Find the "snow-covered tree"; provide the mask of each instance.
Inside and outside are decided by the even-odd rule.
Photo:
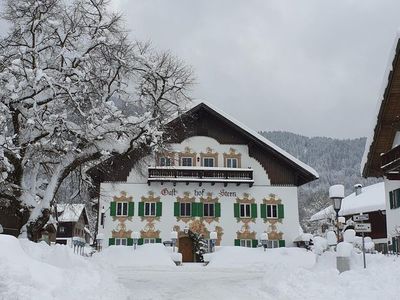
[[[144,145],[152,147],[160,142],[163,125],[168,117],[180,111],[189,98],[187,92],[193,81],[191,70],[180,61],[168,53],[157,53],[146,44],[130,41],[119,15],[109,12],[106,0],[7,0],[3,16],[9,23],[9,34],[0,40],[0,199],[15,208],[16,212],[29,214],[29,220],[21,231],[34,241],[46,219],[59,186],[70,172],[91,162],[106,159],[113,153],[121,153],[133,150]]]

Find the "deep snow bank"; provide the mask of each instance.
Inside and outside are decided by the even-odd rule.
[[[113,267],[145,266],[149,267],[154,266],[167,266],[176,267],[171,257],[171,250],[162,244],[146,244],[144,245],[138,246],[135,251],[133,247],[119,246],[114,246],[106,248],[102,252],[94,254],[92,258],[93,261],[104,266],[107,265]]]
[[[51,247],[43,243],[37,244],[24,240],[19,240],[14,237],[0,234],[0,299],[39,299],[43,300],[52,299],[109,299],[114,298],[127,299],[127,294],[126,289],[116,282],[116,278],[101,265],[93,264],[89,260],[74,254],[70,248],[60,245],[53,246]]]
[[[289,266],[292,268],[301,267],[312,268],[315,262],[315,254],[304,249],[296,248],[284,248],[268,249],[265,251],[261,248],[232,247],[226,246],[224,247],[216,247],[216,251],[209,256],[210,262],[208,267],[213,268],[244,268],[242,267],[264,270],[270,268],[274,265],[279,265],[280,267]]]

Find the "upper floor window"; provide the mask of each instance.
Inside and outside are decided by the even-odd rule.
[[[170,166],[172,165],[171,160],[171,158],[169,157],[161,157],[160,156],[159,161],[160,166]]]
[[[243,218],[250,218],[251,216],[251,211],[250,204],[246,203],[241,203],[240,206],[240,217]]]
[[[204,157],[203,160],[203,166],[206,167],[214,167],[214,158],[210,157]]]
[[[189,202],[182,202],[184,203],[180,203],[180,216],[186,217],[191,216],[191,203]]]
[[[278,218],[277,205],[267,205],[267,218]]]
[[[193,158],[191,157],[182,157],[181,160],[181,165],[184,166],[193,166]]]
[[[238,162],[237,158],[226,158],[226,166],[229,168],[237,168],[238,166]]]
[[[203,213],[204,217],[214,217],[215,215],[214,210],[215,212],[214,207],[214,203],[204,203],[203,210],[204,208]]]
[[[394,209],[400,207],[400,189],[395,189],[397,190],[390,191],[389,193],[390,209]]]
[[[156,216],[156,203],[154,202],[147,202],[145,203],[144,214],[146,216]]]
[[[128,202],[117,202],[116,205],[116,215],[119,216],[127,216],[128,214]]]

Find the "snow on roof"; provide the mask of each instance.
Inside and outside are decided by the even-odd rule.
[[[319,175],[316,170],[299,160],[284,150],[273,143],[257,132],[251,129],[237,120],[232,117],[221,110],[206,102],[202,101],[196,103],[192,108],[196,107],[198,105],[202,104],[208,107],[216,112],[231,122],[235,124],[261,142],[278,152],[285,157],[303,169],[310,173],[317,178],[319,178]]]
[[[367,137],[365,148],[362,159],[360,167],[361,174],[362,176],[367,163],[370,149],[374,140],[375,130],[378,125],[378,120],[381,107],[382,103],[385,99],[384,94],[385,96],[385,90],[389,83],[390,78],[389,74],[393,69],[393,61],[396,55],[396,49],[399,42],[400,36],[400,31],[397,32],[395,41],[393,44],[389,57],[383,78],[380,90],[378,96],[378,100],[376,104],[375,111],[373,118],[372,117],[369,133]]]
[[[343,199],[342,204],[341,210],[339,212],[339,216],[344,216],[375,211],[382,210],[386,210],[385,197],[385,193],[384,182],[379,183],[362,188],[362,193],[356,196],[355,193],[353,193]],[[333,218],[335,215],[332,205],[331,205],[326,208],[322,210],[311,216],[310,221],[317,221],[329,218]]]
[[[57,204],[57,213],[59,214],[58,219],[59,222],[77,222],[83,211],[86,205],[82,204]]]

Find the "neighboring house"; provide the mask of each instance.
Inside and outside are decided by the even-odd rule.
[[[369,236],[374,240],[376,250],[383,252],[387,251],[386,209],[385,202],[385,190],[384,183],[383,182],[365,187],[356,184],[354,192],[343,199],[341,209],[339,212],[339,216],[345,217],[346,221],[353,218],[354,215],[365,214],[369,214],[369,220],[365,222],[371,223],[372,232],[367,234]],[[322,233],[329,229],[336,221],[336,214],[331,205],[311,216],[310,221],[317,222],[321,225],[321,231]]]
[[[87,214],[86,209],[84,204],[57,204],[57,219],[58,223],[56,243],[61,244],[67,245],[71,247],[75,246],[83,247],[90,242],[90,237],[89,223]]]
[[[386,213],[387,222],[388,242],[392,251],[400,253],[400,58],[400,44],[398,39],[390,59],[390,62],[385,79],[387,79],[382,97],[378,103],[376,115],[373,122],[373,128],[370,135],[367,140],[364,156],[361,165],[361,169],[363,177],[383,177],[385,185]]]
[[[278,147],[256,132],[249,129],[223,112],[206,103],[200,103],[179,117],[168,123],[164,135],[168,143],[166,150],[155,153],[134,152],[116,156],[88,171],[98,187],[99,205],[98,233],[103,239],[104,245],[133,245],[133,231],[140,234],[139,244],[169,241],[172,229],[178,232],[178,247],[183,256],[183,261],[194,261],[193,244],[187,233],[188,229],[201,235],[208,240],[211,232],[217,232],[217,245],[230,245],[256,247],[259,243],[259,236],[264,232],[268,232],[268,247],[294,246],[293,241],[299,235],[298,194],[298,187],[319,177],[317,172]]]

